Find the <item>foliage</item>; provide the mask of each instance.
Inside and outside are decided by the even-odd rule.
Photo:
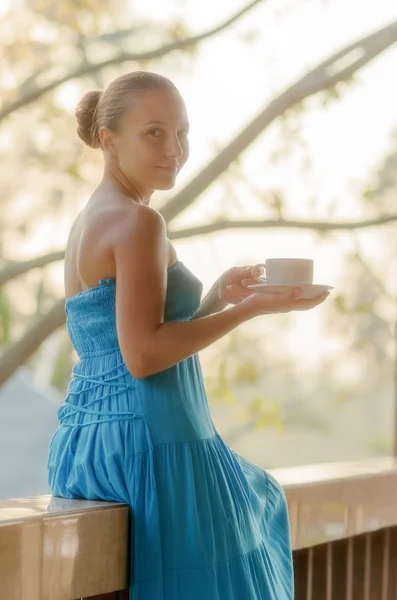
[[[181,20],[137,22],[129,1],[117,0],[110,5],[102,0],[80,0],[72,4],[65,1],[25,0],[10,11],[0,25],[2,40],[0,79],[3,92],[0,107],[0,158],[2,162],[0,238],[3,272],[31,255],[30,240],[38,241],[42,254],[63,248],[70,224],[94,185],[99,173],[99,161],[88,151],[82,161],[81,146],[75,134],[71,107],[88,87],[101,87],[114,76],[136,68],[161,69],[171,75],[189,73],[202,48],[205,36],[194,36]],[[161,207],[169,226],[170,239],[179,239],[235,227],[299,228],[330,235],[330,231],[351,230],[395,221],[396,153],[394,146],[367,191],[362,189],[363,220],[356,222],[292,220],[285,192],[247,176],[243,158],[248,149],[273,126],[279,129],[281,143],[268,158],[276,163],[298,149],[304,168],[310,169],[310,160],[301,128],[301,119],[311,107],[308,99],[317,95],[317,102],[325,108],[332,102],[339,102],[354,83],[354,74],[390,45],[397,36],[396,25],[391,25],[343,49],[308,71],[288,88],[272,99],[264,98],[262,109],[248,120],[245,128],[224,146],[215,148],[198,174]],[[256,342],[236,333],[229,337],[227,350],[216,356],[208,376],[208,390],[212,401],[232,406],[241,405],[241,425],[281,428],[302,423],[325,429],[327,425],[319,413],[307,414],[300,402],[296,377],[295,411],[274,393],[266,392],[272,374],[264,367]],[[367,360],[384,361],[390,366],[391,298],[385,306],[385,294],[362,263],[363,252],[354,250],[338,287],[345,289],[349,281],[349,294],[337,293],[329,316],[331,329],[345,337],[347,345],[364,354]],[[50,259],[33,272],[30,264],[15,282],[13,276],[0,291],[0,343],[5,349],[2,359],[12,355],[16,357],[13,365],[7,364],[7,377],[26,359],[23,348],[34,318],[52,314],[54,328],[48,327],[48,336],[64,323],[59,310],[51,313],[51,306],[59,296],[60,265],[53,265]],[[189,228],[175,229],[175,221],[183,211],[194,208],[198,198],[214,185],[231,201],[219,207],[212,221]],[[64,389],[73,359],[69,345],[59,343],[51,382]],[[262,207],[261,215],[249,220],[240,199],[247,191]],[[360,57],[338,70],[333,65],[358,48]],[[31,366],[40,362],[41,354],[32,345]],[[60,330],[60,341],[65,340],[65,331]],[[247,4],[246,11],[260,1]],[[252,31],[247,42],[256,36]],[[282,365],[287,371],[292,365]]]
[[[393,454],[393,449],[394,441],[392,435],[378,435],[374,436],[370,436],[366,441],[366,448],[370,451],[371,455],[380,456],[387,456]]]

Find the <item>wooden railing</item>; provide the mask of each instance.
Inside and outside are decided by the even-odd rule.
[[[285,487],[289,503],[295,574],[296,600],[397,600],[397,460],[392,457],[368,461],[309,466],[273,472]]]
[[[397,600],[397,460],[391,457],[369,461],[315,465],[276,470],[271,472],[284,486],[289,504],[296,587],[296,600]],[[129,518],[127,505],[79,500],[72,501],[46,496],[0,501],[0,600],[73,600],[83,598],[95,598],[99,600],[128,600],[126,589],[128,580]]]

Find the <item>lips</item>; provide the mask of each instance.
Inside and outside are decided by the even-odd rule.
[[[158,168],[164,171],[171,173],[177,173],[178,171],[178,167],[176,166],[158,166]]]

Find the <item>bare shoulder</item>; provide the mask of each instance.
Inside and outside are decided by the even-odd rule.
[[[131,210],[121,211],[114,217],[114,221],[111,226],[112,233],[112,251],[117,274],[128,280],[137,273],[141,278],[145,274],[162,271],[167,268],[169,260],[169,244],[167,238],[166,224],[162,216],[154,209],[145,205],[134,205]]]
[[[125,245],[130,246],[134,240],[142,240],[146,239],[149,244],[159,238],[166,238],[166,224],[161,214],[157,211],[149,206],[136,204],[136,205],[121,208],[113,212],[111,223],[109,223],[113,233],[113,241],[114,247],[123,246]]]
[[[65,272],[66,295],[71,295],[83,289],[95,286],[100,279],[114,278],[122,273],[128,278],[135,272],[150,268],[153,261],[159,264],[160,257],[167,262],[173,253],[169,251],[165,221],[159,212],[148,206],[138,204],[116,196],[110,202],[109,195],[97,192],[73,224],[70,234],[66,253]]]

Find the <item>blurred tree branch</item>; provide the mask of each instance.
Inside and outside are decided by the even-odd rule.
[[[261,228],[304,229],[323,232],[330,231],[341,231],[345,230],[350,231],[378,226],[397,221],[397,214],[391,214],[377,218],[359,221],[332,222],[324,221],[285,220],[281,219],[227,220],[216,220],[210,223],[199,225],[195,227],[168,231],[168,239],[173,240],[184,239],[200,235],[204,235],[218,231],[230,229],[259,229]],[[4,268],[0,273],[0,287],[4,285],[9,281],[36,268],[41,268],[51,263],[63,260],[65,254],[64,250],[59,250],[35,258],[27,261],[12,263]]]
[[[168,224],[193,203],[253,142],[274,120],[281,116],[289,109],[318,92],[331,89],[340,82],[349,80],[353,74],[397,41],[397,21],[346,47],[313,69],[265,107],[259,115],[249,123],[243,131],[238,135],[195,177],[178,193],[165,204],[161,211]],[[47,315],[41,316],[18,341],[6,346],[0,360],[0,385],[10,377],[16,369],[30,357],[46,338],[65,322],[64,305],[63,301],[58,301]],[[337,223],[293,221],[265,219],[233,221],[221,220],[191,228],[169,232],[169,237],[174,240],[228,228],[259,227],[300,228],[323,231],[342,229],[349,230],[380,225],[397,220],[397,215],[390,214],[370,219],[366,221]],[[0,111],[0,120],[20,108],[36,100],[43,94],[70,79],[97,72],[105,66],[126,60],[136,60],[144,58],[154,58],[196,43],[222,30],[262,0],[255,0],[219,26],[203,34],[172,43],[144,54],[136,55],[122,53],[117,57],[103,63],[82,68],[61,79],[20,98]],[[17,276],[63,258],[63,251],[58,251],[20,263],[8,264],[0,274],[0,286]]]
[[[299,229],[305,229],[313,231],[329,231],[354,230],[373,227],[397,221],[397,214],[392,214],[372,219],[360,221],[332,222],[275,219],[233,220],[220,220],[190,228],[185,228],[173,231],[169,231],[168,236],[170,240],[183,239],[199,235],[203,235],[222,230],[229,229],[268,228]]]
[[[0,386],[11,377],[18,367],[25,363],[45,340],[55,331],[65,323],[65,318],[64,301],[63,299],[56,302],[50,311],[36,319],[20,339],[5,346],[0,356]]]
[[[9,281],[36,268],[41,268],[52,263],[63,259],[65,254],[63,250],[53,252],[25,261],[12,262],[6,265],[0,273],[0,287]]]
[[[305,75],[263,109],[230,144],[226,147],[195,177],[177,194],[167,202],[161,211],[166,221],[170,222],[181,213],[208,188],[211,183],[226,170],[238,157],[273,121],[295,105],[318,92],[331,89],[338,83],[350,79],[353,74],[397,41],[397,21],[389,25],[341,50]]]
[[[40,87],[33,86],[30,91],[25,93],[16,100],[3,107],[0,111],[0,122],[14,112],[25,106],[34,102],[42,96],[63,84],[71,80],[80,78],[87,75],[93,75],[99,71],[107,67],[129,61],[135,61],[152,60],[166,55],[177,50],[182,50],[195,45],[223,31],[237,21],[257,5],[264,1],[262,0],[253,0],[222,23],[199,34],[182,39],[176,40],[148,51],[139,53],[135,52],[120,52],[115,56],[99,63],[88,63],[85,61],[76,69],[57,79],[47,84]],[[31,78],[31,82],[35,82],[36,78],[36,73]],[[42,76],[44,70],[40,69],[40,75]]]

